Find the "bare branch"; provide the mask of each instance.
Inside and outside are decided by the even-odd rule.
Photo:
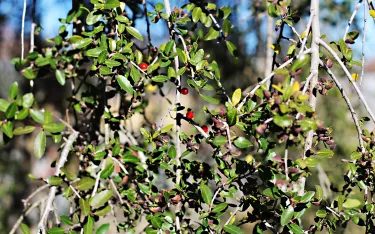
[[[33,192],[25,199],[23,201],[24,205],[24,209],[27,209],[28,205],[28,202],[37,194],[50,186],[49,184],[44,184],[46,185],[41,186]]]
[[[56,186],[52,186],[49,193],[48,197],[42,216],[38,225],[38,233],[40,232],[44,234],[45,232],[46,234],[45,228],[49,214],[52,209],[53,202],[56,194],[57,188]],[[55,173],[55,176],[59,176],[61,169],[64,165],[67,160],[68,154],[69,156],[70,149],[75,140],[78,136],[78,132],[77,131],[73,131],[69,137],[67,142],[66,142],[61,154],[59,161],[58,161]]]
[[[364,0],[359,0],[359,1],[356,6],[350,18],[344,34],[343,38],[344,42],[346,40],[346,36],[354,19],[362,2]]]
[[[360,85],[361,87],[362,83],[364,77],[364,73],[365,55],[365,50],[366,32],[367,15],[366,8],[366,1],[363,2],[364,16],[363,30],[362,45],[362,54],[361,71],[361,75],[359,81],[360,79]]]

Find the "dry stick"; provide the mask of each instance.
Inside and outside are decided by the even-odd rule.
[[[311,0],[311,8],[310,8],[312,20],[312,38],[311,47],[312,53],[311,60],[310,73],[313,74],[309,85],[311,91],[316,85],[318,80],[319,58],[319,43],[318,39],[320,38],[319,12],[319,0]],[[311,149],[313,139],[314,131],[310,130],[307,135],[305,143],[303,158],[307,157],[305,153]],[[309,99],[309,104],[314,112],[316,108],[316,101],[317,103],[316,96],[311,92]],[[301,189],[299,190],[298,195],[303,195],[306,181],[306,177],[301,177],[300,180]]]
[[[151,37],[150,28],[150,24],[147,14],[148,10],[147,9],[146,0],[143,0],[142,3],[145,16],[147,29],[148,41],[148,54],[151,46]]]
[[[110,179],[110,183],[115,191],[115,192],[119,199],[121,206],[124,202],[118,190],[117,189],[117,188],[113,180],[114,179]]]
[[[225,223],[223,227],[229,224],[231,220],[236,214],[239,210],[241,205],[241,201],[237,206],[235,210],[229,218]]]
[[[275,74],[273,70],[268,76],[261,81],[249,92],[246,95],[240,103],[237,108],[238,112],[246,102],[249,97],[254,95],[256,91],[257,90],[264,84],[273,77],[274,73]],[[283,68],[292,63],[296,58],[295,57],[290,59],[275,69],[275,70]],[[307,54],[310,53],[311,49],[308,49],[304,51],[303,54]]]
[[[302,56],[302,54],[305,48],[310,30],[312,22],[313,17],[311,13],[310,16],[308,23],[306,27],[305,33],[302,43],[301,48],[299,52],[298,57]]]
[[[366,13],[366,1],[363,2],[364,16],[364,21],[363,30],[362,47],[362,55],[361,72],[360,81],[360,85],[361,87],[362,83],[364,75],[364,71],[365,55],[364,49],[365,49],[366,31],[367,14]]]
[[[29,214],[30,214],[30,212],[41,204],[46,198],[47,197],[43,197],[43,198],[36,202],[25,211],[24,214],[21,215],[13,226],[10,232],[8,233],[10,234],[14,234],[21,223],[25,217]]]
[[[24,209],[26,209],[28,205],[28,201],[30,200],[37,194],[50,186],[49,184],[44,184],[46,185],[41,186],[29,195],[26,199],[22,200],[22,201],[24,204]]]
[[[359,98],[362,102],[365,107],[366,110],[370,116],[374,123],[375,123],[375,116],[371,110],[363,95],[358,86],[353,80],[350,73],[335,51],[327,44],[321,39],[319,37],[318,41],[335,59],[339,64],[349,80],[353,86]]]
[[[180,166],[181,168],[180,156],[181,158],[181,144],[180,139],[181,129],[178,123],[176,123],[176,137],[175,141],[176,147],[176,164],[177,168],[176,175],[176,184],[178,185],[180,184],[181,176],[182,172]],[[175,101],[176,106],[180,104],[180,94],[179,90],[178,90],[181,85],[181,78],[178,74],[176,78],[177,82]],[[177,203],[175,213],[177,214],[176,217],[176,228],[178,234],[180,231],[180,218],[178,214],[180,212],[182,203]],[[171,9],[169,0],[164,0],[164,3],[166,11],[167,16],[169,17],[171,13]],[[178,71],[179,67],[179,59],[177,55],[174,59],[175,70]],[[168,23],[169,30],[172,30],[173,25],[169,22]],[[176,44],[174,44],[173,51],[175,53],[177,52],[176,48]],[[180,115],[180,110],[176,112],[177,120],[179,113]],[[173,33],[169,36],[173,39]]]
[[[289,181],[289,177],[288,172],[289,174],[288,168],[288,164],[287,166],[288,162],[288,141],[287,139],[286,143],[284,155],[284,168],[285,166],[284,170],[285,170],[286,181]]]
[[[38,225],[38,233],[42,232],[40,233],[44,234],[46,233],[45,228],[49,214],[52,209],[52,205],[56,194],[57,188],[56,186],[52,186],[50,190],[46,204],[42,216]],[[64,165],[67,160],[70,150],[70,148],[78,136],[78,132],[77,131],[73,131],[70,135],[67,142],[66,142],[61,154],[59,161],[58,161],[56,169],[55,176],[59,176],[61,169]]]
[[[359,120],[355,111],[352,104],[351,104],[350,100],[346,94],[344,90],[342,85],[331,70],[320,60],[320,65],[325,68],[326,71],[334,81],[341,94],[347,105],[352,116],[352,118],[356,127],[356,128],[358,135],[359,144],[362,152],[366,151],[365,150],[365,149],[362,137],[362,129],[361,131]]]
[[[361,4],[363,0],[359,0],[359,1],[356,6],[348,22],[348,24],[345,31],[343,38],[344,42],[346,39],[346,37],[352,23],[356,15]]]

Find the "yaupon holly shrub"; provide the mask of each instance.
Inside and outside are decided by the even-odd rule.
[[[277,42],[272,45],[274,52],[273,71],[245,93],[245,87],[238,87],[230,96],[221,83],[220,65],[199,46],[206,41],[216,40],[218,49],[225,49],[235,57],[238,53],[235,44],[230,41],[230,33],[233,27],[230,21],[231,8],[199,0],[172,9],[168,1],[156,3],[151,10],[144,1],[141,8],[146,12],[147,44],[131,15],[137,15],[133,8],[127,9],[125,1],[115,0],[91,0],[90,8],[73,9],[61,23],[57,36],[48,41],[51,46],[34,50],[23,59],[14,59],[15,68],[27,79],[35,80],[53,72],[59,84],[72,86],[72,94],[67,100],[66,114],[73,117],[64,120],[47,110],[39,109],[33,93],[20,94],[17,82],[11,86],[8,99],[0,99],[1,127],[6,142],[19,135],[37,132],[34,142],[35,156],[40,158],[44,156],[48,137],[61,146],[61,154],[52,165],[56,170],[54,175],[44,180],[46,185],[39,190],[50,189],[41,210],[38,233],[109,233],[111,225],[119,232],[134,233],[141,220],[147,224],[143,231],[147,233],[242,233],[241,226],[248,223],[254,223],[253,233],[261,233],[267,230],[276,233],[315,233],[324,229],[332,233],[351,222],[364,227],[365,233],[374,233],[374,167],[372,160],[375,144],[374,133],[361,128],[370,118],[358,118],[344,89],[330,68],[340,69],[351,82],[371,119],[375,119],[355,82],[359,75],[349,71],[355,66],[363,67],[363,62],[355,61],[352,49],[348,46],[358,38],[359,31],[347,32],[343,38],[328,44],[319,27],[319,0],[311,0],[311,14],[305,31],[298,33],[293,26],[299,22],[298,12],[291,11],[292,1],[268,1],[266,11],[270,17],[276,18],[275,30],[280,32]],[[358,133],[358,149],[349,155],[345,163],[349,168],[344,175],[345,185],[335,191],[332,197],[324,196],[324,189],[318,183],[312,191],[305,188],[306,180],[317,172],[313,169],[333,157],[336,144],[332,136],[334,130],[318,119],[315,111],[317,98],[332,89],[338,89],[348,106]],[[144,114],[147,105],[158,105],[153,96],[158,95],[171,103],[160,123],[150,122],[138,129],[131,131],[126,124],[128,120]],[[171,40],[157,48],[151,44],[150,28],[160,20],[167,24]],[[180,96],[194,93],[210,105],[194,111]],[[71,212],[62,216],[52,217],[57,213],[54,198],[60,194],[69,201]],[[11,232],[19,228],[25,233],[31,233],[22,216]],[[31,202],[32,196],[25,200],[25,214],[41,204]],[[209,123],[196,123],[194,116],[199,112],[207,117]],[[292,38],[287,38],[281,31],[289,27],[294,33]],[[175,99],[171,100],[164,92],[168,89],[175,90]],[[195,28],[202,28],[206,34],[200,37],[194,33]],[[182,131],[182,126],[196,129],[194,134]],[[304,216],[313,211],[314,220],[303,220]],[[74,25],[73,36],[67,32],[69,25]],[[283,39],[290,41],[287,48],[279,42]],[[117,107],[112,101],[117,97],[121,101]],[[165,124],[167,118],[173,119],[174,124]],[[374,16],[373,6],[369,5],[370,15]],[[271,82],[276,76],[282,83]],[[154,93],[146,91],[153,86]],[[180,86],[187,83],[190,89]]]

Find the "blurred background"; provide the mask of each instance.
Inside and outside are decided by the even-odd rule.
[[[275,19],[272,19],[272,30],[267,30],[266,0],[211,0],[219,6],[230,5],[233,9],[230,19],[234,27],[229,38],[237,47],[239,52],[238,58],[232,57],[227,51],[224,43],[215,41],[201,42],[200,46],[206,51],[211,54],[211,58],[216,60],[221,68],[223,84],[230,96],[237,87],[245,88],[255,84],[259,77],[264,77],[270,69],[265,66],[268,46],[267,41],[267,31],[271,32],[273,44],[276,40],[279,32],[274,31]],[[23,205],[22,200],[43,183],[29,178],[28,173],[37,178],[45,178],[54,173],[49,164],[58,156],[57,147],[50,142],[45,157],[37,161],[33,155],[33,136],[21,136],[6,144],[0,142],[0,233],[8,233],[10,229],[23,211]],[[331,187],[339,189],[343,182],[342,176],[346,169],[340,160],[349,158],[351,153],[356,147],[356,132],[346,105],[337,90],[331,90],[327,96],[319,96],[318,113],[319,118],[334,129],[333,134],[338,146],[335,151],[335,157],[321,167],[317,173],[308,180],[307,189],[314,189],[314,184],[323,182],[325,175],[332,183]],[[31,91],[28,81],[24,80],[14,68],[10,61],[13,57],[20,57],[21,51],[21,21],[23,4],[23,0],[0,0],[0,98],[7,98],[9,87],[14,81],[18,81],[23,92]],[[27,6],[25,28],[25,53],[29,52],[30,38],[30,30],[32,22],[40,24],[41,28],[40,34],[35,36],[35,44],[38,49],[47,45],[45,39],[55,37],[60,25],[59,18],[65,18],[72,6],[83,4],[90,9],[90,1],[84,0],[27,0]],[[326,0],[321,2],[321,33],[327,36],[327,41],[337,40],[344,35],[345,28],[357,1],[347,0]],[[40,107],[59,112],[63,110],[67,103],[65,99],[70,93],[69,87],[60,87],[53,74],[36,80],[33,90]],[[367,38],[365,46],[365,77],[361,87],[371,107],[375,109],[375,82],[373,82],[375,73],[375,57],[371,50],[375,47],[375,40],[371,38],[375,31],[374,22],[369,15],[367,21]],[[309,1],[303,0],[294,0],[291,5],[294,11],[301,19],[295,26],[300,35],[306,26],[309,14]],[[361,60],[363,18],[363,6],[361,6],[351,29],[360,31],[360,37],[352,47],[355,54],[355,60]],[[162,22],[152,25],[151,36],[153,45],[157,46],[168,41],[167,26]],[[360,104],[354,92],[348,84],[347,80],[337,72],[338,77],[342,77],[343,85],[347,87],[354,106],[358,113],[362,113]],[[192,94],[182,100],[195,109],[199,109],[208,103],[200,103],[198,94]],[[133,17],[139,30],[146,36],[146,25],[142,11]],[[164,108],[150,108],[147,116],[150,121],[157,121],[162,114],[158,112]],[[181,6],[190,1],[184,0],[173,0],[171,6]],[[137,10],[137,5],[143,1],[128,0],[124,1],[136,6],[128,11]],[[285,27],[284,36],[296,39],[289,28]],[[39,218],[36,211],[26,222],[33,223]],[[147,6],[152,9],[157,0],[147,0]],[[297,80],[304,81],[307,71],[303,72]],[[350,226],[345,233],[357,233]],[[197,115],[197,119],[204,123],[204,116]],[[197,28],[196,34],[203,34],[203,29]],[[360,67],[353,70],[360,74]],[[285,40],[281,43],[287,45],[289,41]],[[307,225],[314,220],[306,220]],[[281,55],[277,61],[283,60]],[[289,46],[284,46],[286,51]]]

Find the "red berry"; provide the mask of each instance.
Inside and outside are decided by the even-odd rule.
[[[209,129],[208,128],[206,125],[204,125],[201,127],[204,132],[207,133]]]
[[[189,91],[188,90],[187,88],[182,88],[181,90],[181,94],[186,95],[187,95]]]
[[[144,62],[143,62],[139,64],[139,67],[143,70],[147,70],[148,66],[148,64]]]
[[[193,119],[194,115],[195,114],[191,111],[188,111],[186,114],[186,118],[191,119]]]

